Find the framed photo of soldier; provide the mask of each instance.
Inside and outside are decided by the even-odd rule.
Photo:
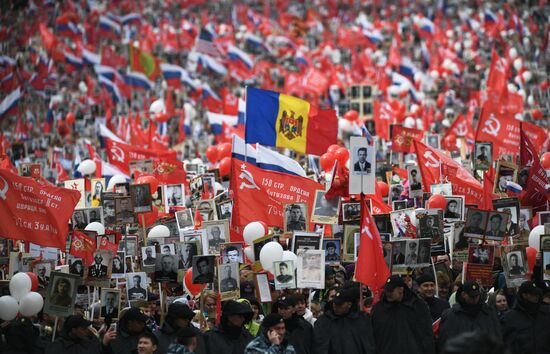
[[[184,189],[183,184],[169,184],[171,185],[166,185],[164,191],[166,210],[167,211],[172,207],[181,206],[185,206],[185,193]]]
[[[341,240],[334,238],[324,238],[323,241],[323,249],[325,252],[325,260],[326,264],[332,265],[336,265],[340,264],[341,256]]]
[[[119,317],[121,298],[121,292],[119,289],[107,288],[101,288],[101,296],[100,300],[101,304],[100,311],[100,318],[109,318],[112,320],[117,320]]]
[[[152,203],[151,195],[150,184],[131,184],[130,187],[130,194],[132,201],[133,209],[135,213],[140,213],[149,212],[152,210],[152,206],[151,201]]]
[[[409,183],[409,197],[412,198],[421,197],[423,192],[423,188],[422,179],[419,167],[412,165],[407,165],[407,172]]]
[[[346,224],[348,225],[344,225],[344,231],[343,246],[344,244],[342,255],[344,261],[352,262],[354,260],[355,246],[355,234],[358,234],[360,231],[360,225],[352,225]]]
[[[482,210],[472,208],[468,210],[466,217],[466,224],[464,228],[464,236],[474,238],[478,238],[480,239],[484,237],[485,231],[487,225],[489,212]]]
[[[324,258],[324,250],[300,250],[297,255],[297,286],[300,288],[311,288],[320,289],[324,288],[324,267],[325,263]]]
[[[38,281],[38,291],[44,291],[48,287],[51,275],[52,270],[54,270],[55,266],[54,261],[42,261],[37,263],[32,266],[32,272],[37,275]]]
[[[432,244],[438,244],[443,241],[444,234],[443,225],[442,211],[438,209],[426,209],[422,211],[416,211],[416,217],[418,221],[418,225],[417,232],[419,238],[428,238],[432,240]]]
[[[216,203],[217,213],[218,219],[221,220],[231,220],[233,204],[233,200],[229,199],[230,200],[226,200],[219,202]]]
[[[350,139],[350,167],[349,194],[358,194],[362,193],[367,194],[374,194],[376,162],[374,147],[369,145],[367,139],[353,135]]]
[[[507,213],[495,211],[489,212],[487,227],[485,233],[485,237],[488,239],[498,241],[502,241],[507,234],[508,225],[511,215]]]
[[[129,195],[124,197],[115,197],[115,220],[117,224],[131,224],[136,222],[135,215],[133,209],[132,203],[132,199]]]
[[[175,244],[176,250],[176,254],[178,257],[178,269],[187,269],[192,267],[192,261],[193,257],[200,254],[200,241],[196,240],[197,241],[190,241],[180,242]]]
[[[201,215],[203,220],[206,221],[212,221],[217,220],[216,206],[214,201],[215,200],[212,199],[208,200],[202,200],[195,202],[196,209],[198,210]]]
[[[507,191],[507,182],[517,182],[518,166],[512,163],[503,160],[499,160],[497,164],[494,183],[494,188],[493,192],[496,194],[501,194],[505,195]]]
[[[135,257],[139,254],[137,253],[138,245],[137,236],[129,235],[125,236],[123,236],[119,243],[119,250],[123,250],[126,254],[126,256],[130,256]]]
[[[550,223],[550,211],[545,211],[541,212],[538,212],[539,221],[539,225],[543,225],[548,224]]]
[[[392,231],[392,227],[391,223],[390,214],[377,214],[372,216],[375,222],[375,224],[380,234],[381,233],[391,233]]]
[[[440,138],[439,134],[427,134],[425,137],[425,144],[435,149],[440,149]]]
[[[177,282],[178,264],[178,256],[171,254],[162,254],[157,256],[154,275],[155,282],[164,282],[175,283]]]
[[[202,176],[198,176],[191,179],[190,182],[189,187],[190,185],[191,200],[195,201],[200,199],[203,192],[203,187]]]
[[[322,236],[316,233],[304,232],[294,232],[292,239],[292,251],[296,254],[301,251],[308,250],[321,250]]]
[[[474,165],[474,170],[487,171],[490,167],[492,163],[493,159],[492,142],[475,142]]]
[[[115,214],[115,198],[120,194],[110,192],[102,194],[102,203],[104,218],[104,223],[105,227],[115,225],[116,221]]]
[[[214,280],[215,265],[216,261],[216,256],[212,255],[205,255],[201,256],[193,256],[192,275],[194,284],[205,284],[212,283]]]
[[[142,266],[145,267],[154,267],[156,264],[157,256],[157,252],[155,246],[144,246],[146,247],[141,247],[141,252]]]
[[[340,199],[337,195],[328,201],[325,197],[326,191],[322,190],[316,190],[315,194],[314,207],[311,217],[311,222],[321,224],[337,224],[338,220],[340,204]]]
[[[89,208],[83,209],[86,213],[87,218],[89,223],[95,222],[99,222],[103,224],[104,220],[103,219],[103,211],[101,207],[91,207],[93,208]]]
[[[267,273],[254,273],[254,278],[256,297],[259,301],[263,303],[268,302],[272,302],[271,289],[270,291],[269,281]]]
[[[114,278],[124,278],[124,274],[126,273],[125,254],[124,251],[118,251],[114,256],[112,260],[112,272],[111,277]]]
[[[488,265],[492,266],[494,261],[495,251],[495,246],[491,245],[478,245],[470,244],[468,250],[468,263],[471,264]]]
[[[218,221],[208,221],[203,222],[203,226],[206,232],[206,237],[208,254],[220,255],[220,248],[221,244],[226,243],[229,239],[229,224],[228,220],[220,220]]]
[[[173,243],[166,243],[164,244],[160,244],[160,254],[163,255],[167,254],[168,255],[175,255],[175,244]]]
[[[400,197],[404,190],[404,187],[400,184],[392,184],[394,185],[390,185],[390,189],[389,193],[388,202],[389,203],[392,205],[393,205],[393,201],[399,201],[400,199]]]
[[[361,215],[360,204],[359,202],[348,202],[346,203],[342,203],[342,219],[344,222],[355,221],[360,220]]]
[[[123,183],[119,183],[115,184],[115,188],[114,189],[115,193],[117,193],[121,196],[129,196],[130,194],[130,184],[129,182],[125,182]]]
[[[507,284],[508,287],[515,286],[519,286],[523,281],[527,280],[527,275],[529,271],[527,259],[525,251],[525,247],[521,246],[509,246],[504,248],[502,255],[502,262]]]
[[[47,289],[43,311],[48,314],[55,316],[61,316],[65,317],[74,314],[74,306],[76,298],[76,294],[77,288],[80,284],[81,278],[76,275],[52,271],[50,275],[50,281]]]
[[[519,232],[519,228],[520,204],[518,198],[502,198],[500,199],[493,199],[493,205],[494,209],[498,211],[510,214],[509,221],[507,225],[507,234],[513,237],[518,236]]]
[[[94,251],[93,256],[93,260],[92,264],[87,267],[85,271],[85,284],[93,286],[108,286],[111,277],[112,271],[112,265],[113,253],[108,250],[98,250],[100,249]]]
[[[308,212],[307,203],[289,203],[284,205],[284,233],[290,233],[296,231],[308,231]]]
[[[220,295],[222,301],[233,299],[238,299],[240,296],[240,284],[239,267],[238,263],[227,263],[218,265],[218,288]]]
[[[71,222],[73,229],[77,229],[82,230],[89,224],[88,219],[88,217],[85,209],[77,209],[76,211],[75,209],[71,218]]]
[[[463,220],[464,214],[464,196],[445,196],[446,202],[446,206],[444,212],[444,219],[448,221],[458,221]]]
[[[139,300],[147,300],[148,298],[147,288],[148,284],[148,279],[145,272],[133,272],[126,274],[126,278],[127,300],[131,302]]]
[[[175,215],[179,231],[180,230],[181,230],[193,227],[194,225],[192,210],[190,209],[184,209],[186,210],[176,211]]]
[[[550,234],[544,234],[540,236],[540,251],[550,251]]]
[[[220,254],[221,258],[223,264],[231,263],[244,264],[244,257],[243,244],[241,243],[235,242],[233,243],[225,243],[221,244],[220,250]]]
[[[290,260],[283,261],[274,262],[273,266],[274,272],[274,281],[275,289],[278,290],[290,288],[291,289],[296,287],[295,270],[294,261]]]

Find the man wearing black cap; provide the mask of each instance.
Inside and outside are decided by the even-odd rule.
[[[282,316],[277,313],[272,313],[264,318],[261,325],[261,334],[248,344],[244,352],[246,354],[262,354],[266,353],[289,354],[295,354],[296,352],[293,346],[286,341],[285,334],[285,323]]]
[[[131,354],[137,349],[139,337],[145,333],[151,333],[146,326],[147,319],[149,318],[137,308],[131,308],[124,312],[123,312],[117,326],[117,336],[109,344],[109,348],[112,353],[121,354]]]
[[[447,340],[455,337],[466,332],[475,332],[489,335],[501,340],[501,329],[497,314],[482,301],[480,288],[479,284],[473,281],[466,281],[458,290],[456,294],[457,303],[451,308],[443,312],[440,323],[438,343],[438,348],[443,349]]]
[[[445,300],[435,297],[435,278],[430,274],[423,274],[417,278],[416,281],[418,285],[418,293],[421,299],[423,299],[429,307],[432,320],[434,322],[441,317],[443,311],[450,307],[449,303]]]
[[[503,336],[505,344],[512,353],[550,353],[550,309],[541,302],[543,291],[530,281],[526,281],[520,285],[517,295],[517,301],[512,309],[503,315],[501,322],[503,330]]]
[[[281,315],[284,321],[286,333],[285,332],[285,337],[298,354],[307,354],[312,353],[313,331],[313,326],[302,317],[297,314],[295,310],[296,300],[295,296],[281,296],[277,301],[277,310],[279,315]]]
[[[175,342],[171,344],[166,353],[169,354],[195,354],[196,349],[198,344],[197,341],[197,333],[190,327],[180,329],[177,333],[177,336]]]
[[[177,337],[178,330],[187,329],[193,330],[197,339],[198,346],[196,350],[196,354],[202,354],[206,353],[205,349],[204,340],[200,331],[200,330],[191,325],[191,322],[195,315],[188,305],[176,302],[169,305],[165,320],[161,328],[157,329],[154,333],[158,339],[158,353],[165,353]]]
[[[253,312],[250,306],[246,303],[242,303],[231,300],[226,302],[222,309],[220,324],[215,326],[213,329],[205,333],[206,351],[207,354],[217,354],[221,353],[228,354],[242,354],[249,342],[253,339],[251,333],[243,326],[253,318]]]
[[[392,275],[387,279],[381,300],[372,307],[372,323],[376,345],[376,352],[383,354],[403,353],[414,354],[430,354],[435,352],[432,329],[432,321],[429,309],[425,302],[412,292],[399,275]]]
[[[94,354],[98,354],[102,353],[102,345],[98,339],[94,336],[89,336],[90,332],[88,328],[91,324],[91,322],[86,320],[81,316],[74,315],[68,317],[65,322],[58,338],[46,347],[45,354]]]
[[[350,354],[375,353],[375,346],[372,325],[368,314],[358,311],[357,302],[359,298],[359,287],[351,287],[338,291],[333,300],[327,304],[327,310],[316,321],[314,327],[314,340],[313,353],[318,354]]]

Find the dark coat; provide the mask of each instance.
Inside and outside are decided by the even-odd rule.
[[[312,353],[313,339],[313,326],[308,322],[300,316],[295,315],[290,319],[285,321],[285,326],[286,330],[285,334],[285,338],[294,348],[297,354],[308,354]]]
[[[441,317],[441,316],[444,311],[445,310],[450,308],[449,302],[445,300],[435,297],[431,297],[433,298],[423,298],[424,302],[425,301],[429,308],[432,320],[432,322],[434,322]]]
[[[157,348],[157,353],[166,353],[170,345],[175,342],[177,335],[177,331],[165,321],[161,328],[158,329],[153,332],[157,338],[159,342]],[[206,350],[203,335],[201,331],[197,328],[191,325],[189,327],[196,333],[197,339],[197,347],[195,351],[196,354],[206,354]]]
[[[220,326],[215,326],[213,329],[205,333],[206,353],[209,354],[217,354],[221,353],[228,354],[240,354],[244,353],[245,349],[249,342],[251,342],[253,338],[249,331],[244,328],[242,328],[241,334],[235,339],[230,338],[223,330]]]
[[[404,296],[402,301],[398,303],[392,303],[387,301],[385,293],[379,302],[375,304],[372,310],[372,323],[376,345],[376,353],[381,354],[408,353],[409,354],[429,354],[435,352],[432,329],[432,321],[429,309],[425,302],[406,287],[404,292]]]
[[[336,316],[330,309],[319,317],[315,323],[313,332],[314,338],[313,353],[318,354],[369,354],[375,352],[375,346],[372,327],[369,314],[357,312],[351,312],[345,317]]]
[[[109,342],[108,353],[117,354],[132,354],[137,348],[138,340],[139,336],[147,332],[151,333],[146,326],[142,333],[136,334],[132,334],[128,332],[127,327],[127,323],[125,322],[123,317],[119,322],[117,330],[117,337]]]
[[[500,340],[502,340],[500,324],[496,312],[487,305],[483,304],[477,314],[469,314],[458,301],[453,307],[443,312],[440,323],[439,331],[438,346],[439,350],[443,350],[446,340],[454,338],[461,334],[468,332],[484,333],[495,337]],[[457,297],[460,295],[457,292]]]
[[[513,308],[504,314],[501,321],[503,332],[503,336],[505,344],[514,354],[541,353],[550,353],[550,307],[541,305],[535,315],[528,313],[524,307],[517,301]]]
[[[74,341],[69,337],[64,335],[59,337],[53,342],[46,347],[45,354],[99,354],[103,353],[102,345],[98,339],[94,337],[94,338],[78,341]]]

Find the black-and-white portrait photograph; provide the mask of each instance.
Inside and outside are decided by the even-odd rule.
[[[375,151],[373,146],[368,145],[367,139],[353,135],[350,139],[350,169],[349,192],[351,194],[358,194],[362,193],[369,194],[374,194],[376,163]]]
[[[392,210],[397,211],[395,210],[399,210],[406,209],[408,205],[406,204],[408,203],[407,200],[395,200],[393,201],[392,202]]]
[[[444,219],[450,221],[458,221],[463,220],[464,212],[464,196],[445,196],[446,202],[446,206],[444,212]]]
[[[117,224],[128,224],[135,223],[135,215],[133,211],[132,200],[130,196],[125,197],[115,197],[115,219]]]
[[[77,288],[80,283],[81,279],[76,275],[52,271],[50,275],[50,282],[46,294],[46,298],[44,308],[45,313],[56,316],[68,316],[73,314]]]
[[[104,226],[111,226],[116,223],[115,212],[115,198],[119,195],[116,193],[103,193],[102,198],[102,202],[104,221]]]
[[[475,146],[474,159],[474,170],[487,171],[490,167],[493,160],[492,155],[492,142],[476,142]]]
[[[112,272],[111,277],[114,278],[123,278],[126,271],[125,262],[125,253],[122,251],[118,251],[116,255],[113,257],[112,262]]]
[[[538,212],[539,221],[539,225],[543,225],[548,224],[550,223],[550,211],[540,211],[542,212]]]
[[[291,260],[287,260],[281,261],[274,262],[273,268],[274,270],[274,279],[275,289],[278,290],[292,288],[296,288],[295,279],[295,275],[294,262]]]
[[[452,196],[452,186],[449,182],[444,184],[432,184],[430,187],[430,191],[431,195],[440,194],[446,196]]]
[[[176,252],[178,256],[179,260],[178,269],[187,269],[192,267],[192,260],[194,256],[199,255],[200,247],[200,241],[187,241],[185,242],[176,243]]]
[[[88,266],[86,273],[86,283],[91,285],[103,283],[107,282],[108,283],[111,276],[113,252],[106,250],[96,250],[93,254],[93,263]]]
[[[348,202],[346,203],[342,203],[342,220],[345,221],[355,221],[360,220],[361,215],[360,204],[359,202]]]
[[[422,196],[423,190],[422,180],[420,170],[418,166],[407,165],[407,170],[409,185],[409,197],[413,198]]]
[[[178,211],[175,214],[175,215],[178,227],[181,230],[189,228],[192,228],[194,225],[192,210],[190,209],[184,209],[186,210]]]
[[[223,264],[230,263],[240,263],[240,264],[244,263],[243,254],[244,256],[243,247],[243,243],[225,243],[221,245],[220,250],[221,259]]]
[[[391,206],[392,204],[393,203],[391,202],[400,200],[401,194],[403,193],[404,189],[403,185],[399,184],[392,184],[394,185],[390,185],[390,189],[388,197],[388,204],[389,202]]]
[[[120,308],[121,296],[120,290],[116,289],[106,288],[101,288],[101,297],[100,318],[109,318],[112,320],[118,319],[119,315]]]
[[[193,266],[192,264],[193,272],[192,270],[193,282],[195,284],[206,284],[214,282],[215,262],[215,255],[205,255],[203,256],[197,256],[193,257]]]
[[[341,255],[341,240],[334,238],[327,238],[323,240],[323,250],[325,250],[325,262],[330,265],[336,265],[340,263],[341,258],[340,253]]]
[[[489,213],[486,231],[484,236],[489,240],[502,241],[506,235],[507,231],[507,226],[510,219],[510,214],[496,211],[493,211]]]
[[[524,250],[515,249],[505,254],[504,261],[503,265],[508,278],[515,278],[519,277],[521,278],[525,277],[528,272],[528,267],[525,252]]]
[[[392,231],[392,227],[390,218],[390,214],[376,214],[378,215],[373,215],[373,218],[375,222],[375,224],[380,234],[381,233],[391,233]]]
[[[177,280],[178,262],[178,258],[176,255],[168,254],[162,254],[157,257],[156,261],[154,277],[155,277],[155,282],[166,282],[175,283]]]
[[[236,263],[230,263],[218,265],[218,287],[222,301],[233,299],[238,299],[240,294],[239,283],[240,278],[238,264]]]
[[[321,244],[322,238],[319,234],[315,233],[301,232],[294,232],[292,240],[292,250],[296,255],[299,251],[306,250],[320,250],[322,245]]]
[[[37,275],[38,281],[38,287],[39,291],[41,290],[45,290],[48,286],[50,278],[51,271],[56,268],[53,265],[53,261],[47,261],[45,262],[40,262],[35,264],[32,268],[32,272]]]
[[[233,201],[234,200],[224,200],[224,201],[216,203],[217,209],[217,213],[218,219],[223,220],[230,220],[232,215]]]
[[[137,236],[130,235],[128,236],[124,236],[120,241],[119,246],[119,250],[124,251],[127,257],[128,256],[132,256],[134,257],[138,255]]]
[[[496,194],[506,194],[507,190],[507,182],[516,182],[517,178],[518,166],[512,163],[501,160],[499,160],[497,164],[494,183],[494,188],[493,192]]]
[[[355,244],[355,234],[360,232],[360,225],[351,225],[347,224],[349,225],[344,225],[343,251],[342,251],[343,261],[354,262],[354,252],[356,247]]]
[[[550,251],[550,235],[541,235],[540,238],[540,251]]]
[[[308,218],[308,214],[307,203],[293,203],[291,204],[284,204],[284,232],[303,231],[308,231],[308,224],[307,220]]]
[[[126,278],[127,298],[129,301],[144,300],[148,300],[147,285],[148,285],[147,281],[147,277],[145,272],[136,272],[132,273],[127,273]]]
[[[212,221],[217,220],[217,216],[215,203],[214,200],[210,199],[211,200],[201,200],[195,203],[197,211],[198,210],[202,217],[203,221]]]
[[[203,192],[203,187],[202,176],[198,176],[191,179],[189,185],[190,187],[191,199],[195,201],[200,199]],[[190,164],[186,164],[187,167]]]
[[[403,241],[392,241],[391,243],[393,247],[392,260],[392,264],[395,266],[401,266],[405,264],[405,260],[406,246],[407,241],[405,240],[401,240]]]
[[[85,209],[74,210],[71,220],[73,228],[83,230],[89,224]]]
[[[489,265],[493,265],[495,249],[494,245],[484,245],[470,244],[468,250],[468,263],[470,264]]]
[[[89,208],[83,209],[86,213],[87,218],[89,223],[95,222],[104,223],[103,216],[103,211],[101,207],[91,207],[93,208]]]
[[[327,224],[337,224],[338,220],[340,201],[339,195],[329,200],[325,198],[326,191],[322,190],[317,190],[315,193],[314,209],[311,218],[312,223]]]
[[[518,236],[519,232],[519,225],[520,206],[518,198],[502,198],[500,199],[493,199],[493,205],[494,209],[498,211],[510,214],[509,221],[507,227],[507,234],[513,237]]]
[[[157,255],[156,250],[154,246],[148,246],[144,247],[141,247],[142,266],[148,266],[150,267],[155,265],[156,263]]]
[[[437,134],[427,134],[425,138],[425,141],[426,145],[435,149],[440,149],[440,136]]]
[[[125,182],[123,183],[118,183],[116,184],[114,189],[116,193],[120,194],[122,196],[129,196],[130,194],[130,184],[129,182]]]
[[[152,209],[150,184],[131,184],[130,187],[130,194],[132,201],[133,209],[135,213],[139,213],[150,212]]]
[[[218,221],[203,222],[203,227],[206,231],[206,238],[208,249],[209,254],[220,255],[220,248],[221,244],[229,241],[229,227],[228,220],[220,220]]]
[[[83,278],[84,274],[84,266],[83,262],[81,258],[72,258],[74,259],[70,260],[69,267],[69,274],[73,274]]]
[[[162,255],[166,254],[171,255],[175,255],[175,244],[171,243],[169,244],[163,244],[159,245],[160,247],[160,252]]]
[[[488,218],[489,213],[486,211],[472,208],[468,210],[466,217],[466,224],[464,228],[464,234],[466,237],[477,238],[483,238],[487,226]]]
[[[172,185],[166,185],[164,190],[166,210],[167,210],[171,207],[180,206],[185,206],[185,201],[184,186],[181,184],[174,184]]]
[[[436,244],[440,243],[443,239],[444,234],[443,227],[443,221],[441,217],[441,211],[436,209],[427,209],[422,211],[416,211],[416,217],[418,221],[418,226],[417,233],[419,238],[428,238],[432,240],[432,244]]]
[[[432,240],[430,239],[420,238],[422,239],[418,239],[418,253],[417,266],[420,267],[428,266],[430,264],[431,248]]]
[[[529,224],[528,222],[532,217],[532,208],[528,207],[524,207],[526,208],[520,208],[519,220],[518,225],[518,229],[519,235],[524,235],[528,237],[529,233],[531,229]]]
[[[297,286],[300,288],[311,288],[320,289],[324,288],[324,274],[325,276],[324,267],[324,250],[303,250],[297,253]]]

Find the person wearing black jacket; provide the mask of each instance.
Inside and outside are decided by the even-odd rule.
[[[313,326],[302,317],[296,314],[295,311],[296,299],[292,296],[283,296],[277,300],[277,310],[284,320],[286,333],[285,332],[285,337],[294,348],[297,354],[308,354],[312,353],[313,333]]]
[[[217,354],[221,353],[228,354],[243,354],[247,345],[253,338],[249,331],[243,326],[253,318],[253,312],[250,306],[246,303],[242,303],[232,300],[226,302],[222,309],[220,324],[215,326],[213,329],[205,333],[206,351],[207,354]]]
[[[157,353],[163,353],[167,352],[170,345],[176,341],[178,331],[183,328],[189,328],[195,333],[197,340],[197,347],[194,352],[197,354],[205,354],[206,350],[204,340],[202,334],[199,329],[190,324],[195,314],[186,304],[176,302],[169,305],[165,320],[161,328],[154,331],[159,343],[158,344]]]
[[[433,322],[440,318],[444,310],[450,308],[448,301],[435,297],[435,281],[434,277],[430,274],[423,274],[417,278],[416,281],[418,285],[418,294],[422,300],[424,300],[428,306],[430,310],[431,317]]]
[[[490,307],[481,300],[480,285],[473,281],[466,281],[458,290],[456,294],[457,303],[451,308],[445,311],[441,318],[439,330],[438,347],[441,351],[444,349],[446,341],[466,332],[474,332],[483,333],[493,337],[498,340],[502,340],[500,323],[496,314]]]
[[[146,324],[148,317],[141,312],[139,308],[131,308],[123,312],[118,323],[116,338],[109,341],[109,353],[116,354],[132,354],[137,348],[139,337],[145,333],[151,333],[146,326]]]
[[[91,325],[91,322],[78,315],[72,315],[67,318],[60,333],[60,336],[53,342],[46,347],[45,354],[100,354],[106,351],[97,337],[88,335],[90,334],[88,327]]]
[[[397,275],[391,275],[386,282],[381,300],[372,307],[372,324],[376,345],[376,354],[383,354],[406,353],[411,354],[433,354],[435,350],[433,342],[432,321],[428,306],[407,287],[403,279]]]
[[[327,304],[328,309],[316,321],[314,327],[314,338],[313,353],[318,354],[369,354],[375,352],[375,344],[373,334],[373,328],[368,314],[361,312],[357,310],[357,301],[359,297],[358,288],[349,288],[338,291],[334,299]]]
[[[542,353],[550,353],[550,308],[546,305],[542,304],[541,300],[543,291],[530,281],[525,281],[519,288],[516,302],[514,306],[511,310],[504,314],[501,320],[503,331],[503,336],[505,344],[513,354]]]

